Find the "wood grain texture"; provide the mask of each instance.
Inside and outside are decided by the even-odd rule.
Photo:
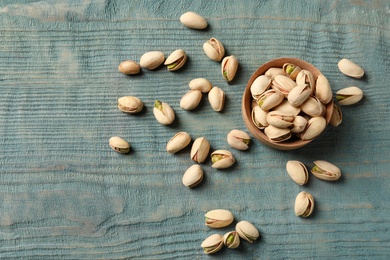
[[[390,170],[389,78],[390,6],[387,0],[359,1],[210,1],[44,0],[1,0],[0,5],[0,189],[0,259],[205,259],[200,243],[212,233],[224,234],[235,226],[213,231],[204,225],[204,213],[217,207],[232,210],[237,220],[249,220],[261,231],[261,238],[253,244],[243,242],[237,250],[224,249],[214,256],[221,259],[387,259],[390,255],[390,191]],[[337,128],[328,128],[322,136],[305,147],[294,151],[275,151],[254,140],[249,150],[244,152],[231,149],[226,142],[226,135],[233,127],[247,131],[241,116],[241,98],[247,82],[253,73],[261,64],[278,57],[296,57],[312,63],[328,78],[334,91],[352,85],[360,87],[366,95],[361,103],[343,109],[343,123]],[[178,131],[187,131],[194,139],[203,135],[210,141],[212,149],[230,149],[237,163],[227,170],[213,170],[209,161],[202,165],[205,175],[203,183],[194,189],[188,189],[181,182],[182,175],[192,163],[188,148],[172,156],[165,151],[166,142]],[[138,60],[146,51],[159,50],[167,55],[179,47],[188,53],[188,63],[178,72],[169,72],[163,67],[131,77],[120,74],[116,67],[125,59]],[[225,108],[221,114],[212,110],[205,94],[197,110],[185,111],[179,108],[180,99],[188,90],[188,81],[198,77],[205,77],[225,91],[227,96]],[[297,186],[286,173],[285,165],[288,160],[301,160],[310,168],[314,159],[328,160],[341,168],[343,175],[339,182],[331,183],[312,178],[304,187]],[[240,64],[236,79],[228,84],[222,79],[219,63],[209,60],[201,47],[211,36],[219,39],[225,46],[228,55],[236,55]],[[294,197],[302,190],[309,191],[317,201],[314,215],[306,219],[295,217],[293,209]],[[155,98],[169,103],[176,112],[176,120],[172,126],[161,126],[154,118],[152,110]],[[117,97],[133,94],[143,100],[145,108],[139,115],[126,115],[117,109]],[[177,19],[186,11],[196,11],[209,21],[209,29],[202,31],[186,29]],[[361,80],[346,77],[338,71],[337,62],[342,58],[348,58],[363,66],[367,75]],[[108,145],[108,139],[116,134],[131,142],[131,154],[123,155],[113,152]]]

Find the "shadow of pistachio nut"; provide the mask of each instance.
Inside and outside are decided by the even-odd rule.
[[[237,248],[240,244],[240,238],[237,232],[235,231],[231,231],[227,233],[223,236],[223,242],[225,246],[232,249]]]
[[[198,163],[203,163],[206,159],[208,156],[210,149],[210,144],[206,138],[204,137],[200,137],[196,139],[195,140],[192,145],[190,155],[192,160]]]
[[[261,75],[255,79],[251,85],[250,89],[252,96],[254,99],[258,99],[262,93],[263,94],[266,90],[267,91],[271,85],[271,79],[269,76],[263,75]]]
[[[322,74],[320,74],[317,78],[315,91],[315,95],[323,104],[327,104],[332,100],[333,96],[333,95],[330,84],[327,78]]]
[[[257,228],[251,223],[247,221],[241,221],[237,223],[235,228],[239,236],[243,239],[251,243],[252,243],[256,240],[257,240],[260,235],[260,234]]]
[[[301,132],[300,138],[303,140],[309,140],[313,139],[318,136],[323,132],[326,127],[326,122],[325,118],[321,117],[313,117],[309,119],[305,129]]]
[[[359,88],[355,86],[351,86],[351,87],[344,88],[336,92],[336,101],[337,99],[339,105],[352,105],[360,101],[363,97],[363,91]]]
[[[223,110],[225,101],[225,93],[223,90],[216,86],[215,86],[209,91],[208,95],[208,99],[211,106],[213,110],[219,112]]]
[[[109,144],[112,149],[117,152],[120,153],[124,154],[129,152],[130,148],[130,144],[128,142],[121,138],[116,136],[109,138]]]
[[[223,237],[219,234],[213,234],[205,239],[201,244],[201,246],[206,254],[212,254],[218,252],[223,246],[224,245],[223,241]]]
[[[212,228],[220,228],[225,227],[229,225],[233,222],[234,218],[233,214],[228,210],[222,209],[216,209],[214,210],[208,211],[205,215],[205,225]]]
[[[298,74],[296,78],[296,84],[299,85],[307,84],[312,91],[311,93],[314,93],[316,82],[315,78],[312,72],[307,70],[301,70]]]
[[[294,64],[290,63],[285,63],[282,68],[285,74],[289,76],[292,80],[295,80],[298,74],[301,70],[302,69],[298,66]]]
[[[323,160],[317,160],[315,161],[314,162],[315,166],[311,169],[311,173],[316,177],[322,180],[329,181],[334,181],[338,180],[341,176],[341,172],[339,168],[333,164]]]
[[[192,188],[196,186],[202,182],[204,174],[202,169],[200,165],[196,164],[194,164],[187,169],[182,178],[182,183],[189,188]]]
[[[185,110],[192,110],[196,108],[199,104],[202,98],[202,94],[200,90],[198,90],[194,89],[196,90],[191,90],[189,91],[181,98],[180,103],[180,107]]]
[[[220,169],[224,169],[229,167],[232,166],[235,162],[235,160],[233,156],[229,151],[225,150],[217,150],[212,153],[211,152],[211,156],[212,168]]]
[[[177,132],[167,143],[166,148],[167,152],[171,153],[175,153],[183,149],[188,146],[191,141],[191,136],[186,132]]]
[[[207,79],[203,78],[195,78],[189,82],[189,88],[193,90],[198,90],[202,92],[203,93],[207,93],[211,90],[212,86],[212,84]]]
[[[302,162],[295,160],[289,160],[286,165],[286,171],[293,181],[299,185],[303,185],[307,183],[309,176],[308,171],[306,167]]]
[[[151,51],[143,54],[140,59],[140,65],[141,67],[149,70],[153,70],[160,66],[164,61],[165,59],[165,54],[160,51]]]
[[[251,139],[249,135],[245,132],[240,130],[234,129],[227,134],[227,141],[229,145],[233,148],[240,150],[246,150],[250,147],[249,146]]]
[[[232,56],[228,56],[223,59],[221,65],[221,72],[224,79],[229,82],[233,80],[236,74],[238,67],[238,61],[234,55],[230,55]]]
[[[154,105],[153,112],[156,119],[159,123],[163,125],[167,125],[171,124],[174,120],[175,118],[175,114],[173,110],[167,103],[156,100]]]
[[[284,95],[284,97],[287,97],[290,91],[297,86],[297,83],[289,77],[284,75],[276,75],[272,81],[271,88],[272,88],[278,91]]]
[[[223,45],[220,41],[213,37],[211,38],[203,44],[203,49],[206,55],[212,60],[217,61],[221,61],[225,54],[225,49]]]
[[[340,107],[335,104],[333,104],[333,109],[331,118],[329,123],[333,126],[335,127],[339,126],[342,122],[342,112],[340,108]]]
[[[314,207],[314,200],[313,196],[309,193],[304,191],[301,191],[297,196],[295,200],[295,205],[294,209],[296,216],[305,217],[307,217],[311,215],[313,211]]]
[[[261,94],[257,100],[257,103],[260,108],[267,111],[275,107],[281,103],[284,99],[284,95],[278,91],[274,89],[270,89]]]
[[[341,72],[346,75],[351,77],[358,78],[362,78],[364,74],[364,70],[358,65],[349,59],[343,58],[338,63],[338,67]]]
[[[136,62],[132,60],[127,60],[122,62],[121,62],[118,67],[118,70],[122,73],[128,75],[134,75],[140,73],[140,65]]]
[[[118,99],[118,108],[123,112],[127,113],[132,114],[140,112],[143,108],[143,103],[139,98],[132,96],[123,96]]]
[[[268,124],[272,125],[276,127],[283,128],[287,128],[292,126],[295,116],[291,114],[282,112],[275,110],[276,111],[271,111],[268,113],[267,114],[266,119],[268,123]]]
[[[205,29],[208,25],[207,21],[205,18],[198,14],[194,12],[187,12],[183,14],[182,14],[180,18],[180,22],[187,27],[193,29]]]
[[[187,55],[185,51],[181,49],[176,49],[178,50],[173,51],[167,58],[164,63],[169,71],[175,71],[183,67],[187,59]]]

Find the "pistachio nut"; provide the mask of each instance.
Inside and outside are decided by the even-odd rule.
[[[298,66],[294,64],[290,63],[285,63],[282,68],[285,74],[289,76],[292,80],[295,80],[297,75],[301,70],[302,69]]]
[[[315,89],[316,83],[314,76],[310,71],[302,69],[298,74],[296,78],[296,81],[297,85],[308,84],[308,85],[312,90],[312,92],[313,94]]]
[[[278,105],[273,108],[272,109],[272,110],[290,114],[297,116],[301,111],[302,110],[298,107],[295,107],[291,105],[288,101],[289,100],[282,100],[282,102]]]
[[[149,70],[153,70],[160,66],[164,61],[165,59],[165,54],[159,51],[149,51],[151,52],[147,52],[141,56],[140,61],[140,66]]]
[[[132,114],[140,112],[143,108],[143,103],[139,98],[132,96],[123,96],[118,99],[118,108],[123,112]]]
[[[187,12],[183,14],[182,14],[180,18],[180,22],[187,27],[193,29],[205,29],[208,25],[207,21],[205,18],[194,12]]]
[[[189,188],[192,188],[200,184],[203,179],[204,174],[202,169],[200,165],[196,164],[194,164],[187,169],[182,178],[182,183]]]
[[[309,119],[305,128],[302,132],[300,137],[301,137],[302,140],[311,140],[318,136],[323,132],[326,127],[326,122],[325,118],[321,117],[313,117]]]
[[[198,137],[200,138],[195,139],[192,146],[190,155],[192,160],[198,163],[203,163],[208,156],[210,149],[210,144],[207,139],[203,137]]]
[[[317,78],[315,91],[315,95],[323,104],[327,104],[332,100],[333,96],[329,81],[328,80],[323,74],[320,74]]]
[[[187,59],[187,55],[185,51],[181,49],[176,49],[178,50],[173,51],[167,58],[164,63],[169,71],[175,71],[183,67]]]
[[[313,196],[309,193],[304,191],[301,191],[297,196],[295,200],[295,205],[294,210],[295,208],[295,213],[297,216],[306,217],[310,216],[312,214],[314,207],[314,200]]]
[[[364,70],[358,65],[352,61],[348,59],[342,58],[338,63],[338,67],[341,72],[346,75],[351,77],[358,78],[362,78],[364,74]]]
[[[178,132],[167,142],[166,149],[168,153],[175,153],[183,149],[188,146],[191,141],[191,136],[186,132]]]
[[[203,44],[203,49],[206,55],[212,60],[217,61],[221,61],[225,54],[225,49],[223,45],[220,41],[213,37],[211,38]]]
[[[257,100],[258,105],[261,109],[265,110],[269,110],[280,104],[284,99],[284,95],[279,92],[279,91],[272,89],[270,89],[261,94]]]
[[[245,132],[241,130],[233,129],[227,135],[227,141],[229,145],[233,148],[240,150],[247,150],[249,147],[250,141],[251,139],[249,135]]]
[[[127,60],[122,62],[121,62],[118,67],[118,70],[122,73],[128,75],[134,75],[140,73],[140,65],[136,62],[132,60]]]
[[[173,110],[167,103],[156,100],[154,105],[153,112],[156,119],[159,123],[163,125],[167,125],[171,124],[174,120],[175,118],[175,114]]]
[[[209,91],[208,95],[208,99],[211,106],[213,110],[218,112],[223,110],[225,101],[225,93],[223,90],[216,86],[215,86]]]
[[[272,142],[282,142],[289,139],[292,135],[290,129],[286,128],[279,128],[272,125],[268,125],[270,126],[265,127],[264,132],[270,140]]]
[[[254,99],[258,99],[261,94],[268,90],[271,84],[271,78],[267,76],[263,75],[261,75],[255,79],[251,85],[250,89],[252,96]]]
[[[214,210],[208,211],[205,215],[205,225],[212,228],[220,228],[225,227],[232,223],[234,219],[234,217],[232,213],[228,210],[222,209],[216,209]]]
[[[227,168],[231,166],[235,163],[235,160],[233,156],[229,151],[225,150],[217,150],[213,152],[212,152],[210,157],[211,157],[212,164],[212,168],[221,169]]]
[[[298,184],[299,185],[303,185],[307,183],[309,176],[308,171],[306,167],[302,162],[295,160],[289,160],[286,165],[286,169],[288,174],[294,182]]]
[[[308,115],[314,117],[318,116],[322,116],[325,111],[325,108],[323,104],[318,98],[314,96],[311,96],[307,98],[306,101],[301,104],[300,107],[303,112]]]
[[[293,122],[295,117],[294,115],[278,111],[271,111],[267,114],[266,119],[269,125],[272,125],[279,128],[287,128],[293,125]]]
[[[287,76],[283,75],[276,75],[272,81],[271,87],[284,95],[284,97],[287,97],[290,91],[295,87],[296,87],[297,83],[293,80]]]
[[[202,92],[196,89],[195,90],[191,90],[189,91],[181,98],[180,103],[180,107],[185,110],[191,110],[196,108],[199,104],[202,98]]]
[[[336,98],[338,102],[339,105],[351,105],[356,103],[360,101],[363,97],[363,91],[359,88],[355,86],[351,86],[340,90],[336,92]]]
[[[223,240],[224,244],[229,248],[233,248],[231,249],[237,248],[240,244],[240,239],[239,234],[235,231],[231,231],[227,233],[223,236]]]
[[[130,149],[130,144],[125,140],[119,137],[115,136],[109,139],[109,144],[112,149],[119,153],[128,153]]]
[[[223,237],[219,234],[213,234],[204,240],[201,244],[201,246],[206,254],[212,254],[217,252],[222,248],[224,244],[223,241]]]
[[[339,168],[333,164],[326,161],[321,160],[318,160],[314,161],[315,166],[311,169],[311,173],[316,177],[322,180],[329,181],[334,181],[338,180],[341,176],[341,172]]]
[[[251,243],[253,243],[260,235],[260,234],[257,228],[251,223],[247,221],[241,221],[237,223],[235,228],[240,237],[245,240]]]
[[[268,112],[262,109],[258,106],[256,105],[252,110],[251,115],[252,117],[252,121],[257,128],[262,129],[263,129],[269,125],[266,119],[266,116]]]
[[[231,55],[232,56],[228,56],[223,59],[221,65],[221,72],[224,79],[229,82],[233,80],[237,71],[238,67],[238,61],[235,56]]]
[[[300,84],[302,85],[298,85],[290,91],[287,97],[288,102],[293,106],[296,107],[298,107],[307,100],[307,98],[311,95],[312,91],[307,84]]]
[[[207,79],[203,78],[195,78],[189,82],[189,85],[190,89],[197,90],[201,91],[203,93],[207,93],[211,90],[212,86],[212,85]]]
[[[295,116],[293,123],[293,127],[291,128],[291,132],[294,133],[301,133],[305,128],[308,122],[308,121],[305,117],[298,115],[299,116]]]
[[[333,104],[333,109],[330,121],[329,123],[333,126],[336,127],[340,125],[342,121],[342,112],[340,108],[340,107],[335,104]]]
[[[282,68],[272,67],[268,69],[264,74],[266,76],[270,77],[272,79],[277,75],[285,75],[285,74]]]

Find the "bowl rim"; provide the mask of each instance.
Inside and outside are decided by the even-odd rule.
[[[252,99],[253,99],[250,91],[250,88],[255,79],[266,72],[269,68],[273,67],[282,68],[283,64],[288,63],[292,63],[298,66],[302,69],[308,70],[314,74],[315,80],[322,73],[320,70],[310,63],[306,61],[297,58],[289,57],[281,57],[274,59],[270,60],[260,66],[252,75],[247,84],[242,97],[242,116],[245,124],[247,128],[253,135],[257,139],[262,143],[272,148],[279,150],[291,150],[300,148],[306,145],[317,138],[309,140],[302,140],[278,142],[274,142],[270,141],[268,137],[261,130],[256,127],[252,121],[251,116],[252,111],[251,107]],[[326,118],[326,125],[328,126],[332,115],[333,109],[333,98],[329,103],[325,105],[326,109],[325,120]]]

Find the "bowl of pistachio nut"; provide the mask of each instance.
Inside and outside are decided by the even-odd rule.
[[[254,137],[264,144],[272,148],[280,150],[293,150],[304,146],[312,141],[323,133],[331,118],[333,111],[333,94],[328,79],[314,66],[308,62],[295,58],[279,58],[267,62],[258,68],[249,80],[245,89],[242,99],[242,116],[247,127]]]

